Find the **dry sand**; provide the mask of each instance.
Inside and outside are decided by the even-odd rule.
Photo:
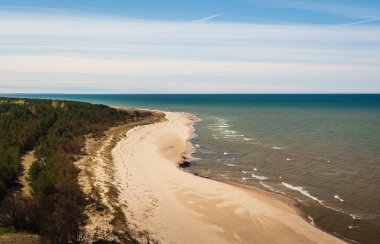
[[[22,163],[23,171],[19,178],[19,181],[22,186],[23,186],[22,190],[23,194],[30,196],[31,194],[31,187],[27,178],[29,170],[32,164],[36,159],[34,156],[34,150],[32,151],[30,151],[23,156],[22,159]]]
[[[141,120],[132,122],[116,127],[110,129],[100,138],[94,138],[88,137],[86,141],[86,145],[83,151],[83,156],[76,162],[76,166],[81,170],[78,176],[78,181],[86,197],[87,203],[85,213],[88,218],[84,228],[85,232],[84,240],[86,244],[102,240],[106,240],[110,242],[114,241],[118,243],[126,243],[130,238],[124,234],[130,231],[125,222],[124,215],[119,213],[120,205],[118,197],[118,192],[117,185],[114,184],[114,162],[112,159],[111,151],[119,140],[124,137],[127,131],[136,126],[154,123],[163,120],[164,115],[161,113],[154,113],[153,115]],[[132,109],[125,109],[130,111]]]
[[[257,190],[252,190],[195,176],[179,169],[178,165],[191,147],[188,143],[192,133],[192,121],[188,115],[176,113],[166,113],[167,121],[138,127],[129,130],[124,138],[120,140],[112,151],[112,156],[114,163],[116,184],[119,191],[119,199],[130,226],[138,230],[147,230],[152,233],[153,237],[164,243],[293,243],[344,243],[339,239],[322,231],[308,223],[298,214],[296,209],[288,203],[271,194]]]

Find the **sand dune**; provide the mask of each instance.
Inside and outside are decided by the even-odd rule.
[[[154,237],[164,243],[333,243],[344,243],[341,240],[322,231],[308,223],[298,214],[296,209],[288,203],[271,194],[258,190],[253,190],[195,176],[179,169],[178,164],[190,149],[188,141],[191,136],[191,121],[188,115],[176,113],[166,113],[167,121],[159,123],[137,127],[128,131],[126,137],[121,140],[112,151],[115,168],[115,179],[120,192],[119,198],[130,225],[139,230],[145,229],[152,233]]]

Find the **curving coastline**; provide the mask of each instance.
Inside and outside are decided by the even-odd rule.
[[[188,156],[192,148],[188,142],[193,136],[192,125],[195,118],[185,114],[166,112],[166,121],[158,123],[136,127],[128,131],[112,150],[115,180],[119,193],[118,198],[130,227],[136,231],[147,230],[157,239],[163,243],[314,243],[344,243],[343,241],[329,234],[306,222],[304,218],[294,206],[277,195],[258,190],[195,176],[179,169],[178,165]]]

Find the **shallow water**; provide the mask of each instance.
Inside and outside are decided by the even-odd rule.
[[[309,217],[310,221],[324,229],[360,243],[379,243],[380,237],[380,95],[36,95],[32,96],[86,101],[111,105],[150,108],[193,113],[203,120],[195,125],[197,137],[193,140],[195,164],[191,170],[208,177],[231,180],[258,187],[297,199],[301,207]]]

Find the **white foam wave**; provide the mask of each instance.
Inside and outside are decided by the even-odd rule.
[[[221,135],[222,133],[222,137],[225,138],[234,138],[239,139],[245,136],[241,134],[232,133],[220,132]]]
[[[253,168],[254,171],[258,171],[257,168]]]
[[[352,219],[356,220],[357,219],[364,219],[364,218],[354,214],[349,214],[352,218]]]
[[[227,175],[221,174],[220,176],[226,179],[229,179],[229,177],[225,176]]]
[[[224,164],[231,167],[235,167],[237,165],[226,163]]]
[[[223,125],[219,125],[216,127],[221,128],[228,128],[231,126],[224,124]]]
[[[244,181],[246,181],[250,178],[244,177],[242,177],[243,182]]]
[[[313,196],[306,190],[302,187],[298,186],[294,186],[285,182],[282,182],[282,186],[283,185],[286,187],[295,191],[297,191],[306,196],[314,200],[315,201],[320,202],[318,203],[323,204],[323,201],[314,196]]]
[[[275,146],[271,148],[275,150],[281,150],[285,148]]]
[[[266,188],[272,191],[273,192],[279,193],[285,195],[285,193],[274,188],[266,184],[261,181],[260,180],[260,184]]]
[[[312,195],[302,187],[294,186],[284,182],[282,182],[283,185],[288,188],[299,192],[304,195],[316,201],[322,205],[323,206],[334,211],[339,212],[344,214],[348,214],[350,216],[354,219],[359,219],[360,217],[356,215],[348,213],[339,208],[332,207],[325,204],[324,201],[323,201]]]
[[[335,198],[341,201],[341,202],[345,202],[344,201],[340,196],[336,194],[334,197]]]
[[[245,174],[249,173],[250,172],[244,171],[241,172]]]
[[[327,205],[322,201],[323,202],[320,202],[321,205],[327,208],[340,213],[349,215],[350,216],[354,219],[362,219],[362,218],[356,215],[348,213],[343,210],[339,208],[332,207]]]
[[[230,153],[225,152],[222,154],[227,155]]]
[[[269,178],[267,177],[258,175],[252,174],[252,177],[257,179],[260,180],[266,180]]]
[[[315,226],[315,224],[314,220],[311,215],[308,215],[308,219],[312,222],[309,223]]]
[[[233,130],[231,129],[232,125],[229,125],[229,121],[226,119],[216,117],[212,117],[214,121],[214,123],[208,126],[211,130],[213,133],[213,138],[218,139],[229,139],[237,141],[250,141],[253,139],[246,137],[243,133],[242,135],[239,131]]]
[[[359,226],[349,225],[348,228],[350,229],[359,228]]]

